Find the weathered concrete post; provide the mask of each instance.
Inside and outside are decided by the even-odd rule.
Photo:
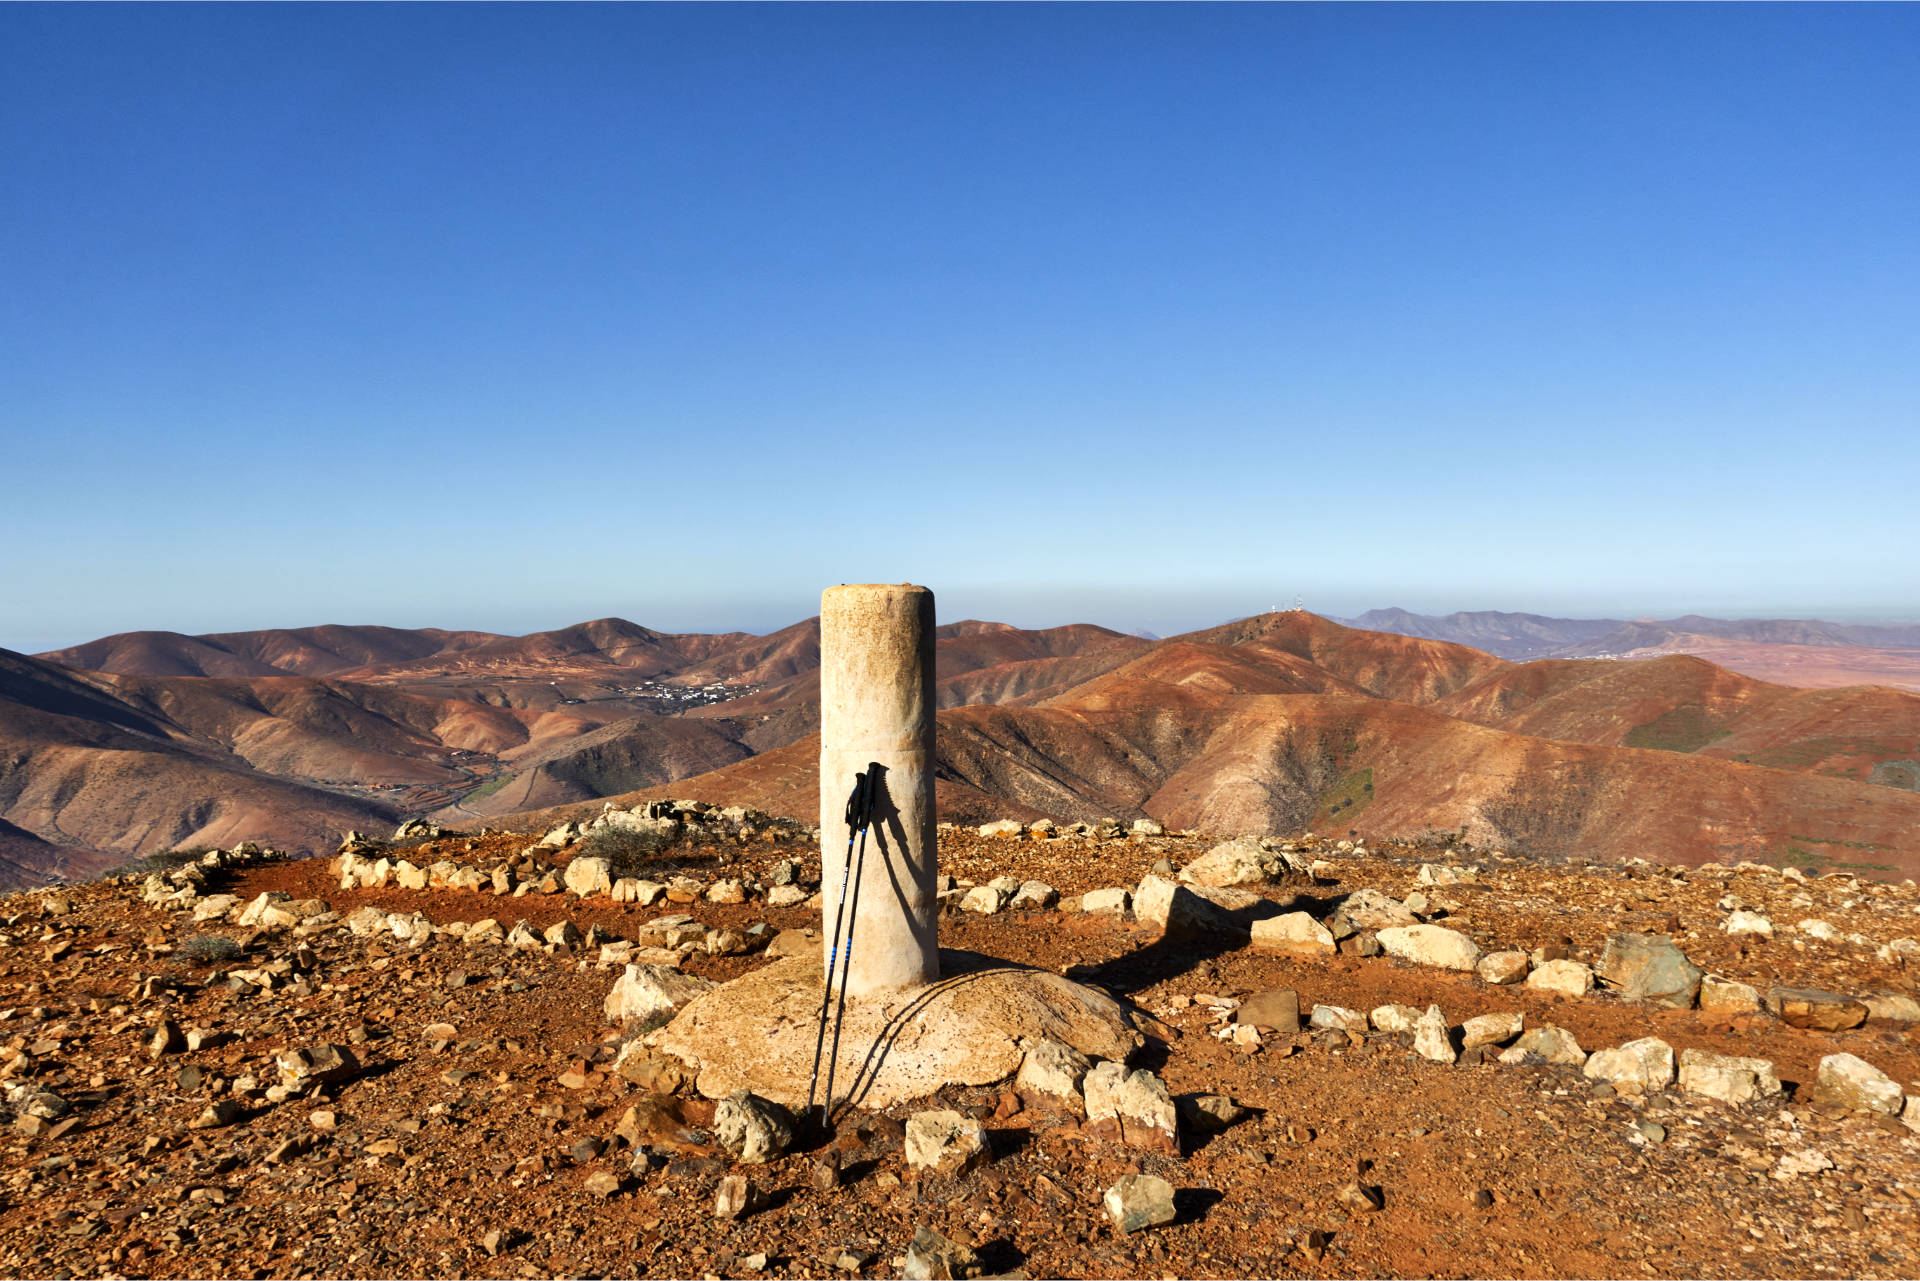
[[[884,767],[883,786],[877,797],[863,865],[856,846],[852,854],[859,878],[848,886],[851,948],[841,947],[849,997],[929,984],[938,978],[935,815],[933,778],[935,609],[933,592],[921,586],[904,585],[844,585],[823,591],[821,610],[821,740],[820,797],[824,933],[832,932],[850,843],[844,811],[857,774],[874,761]],[[831,956],[834,940],[823,938],[823,960]]]

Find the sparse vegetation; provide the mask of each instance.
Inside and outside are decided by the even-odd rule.
[[[204,964],[212,964],[236,961],[244,957],[244,949],[234,940],[223,935],[205,934],[192,937],[182,944],[179,951],[183,958]]]
[[[1628,732],[1622,743],[1627,747],[1683,753],[1696,752],[1729,735],[1730,728],[1717,724],[1706,708],[1699,704],[1685,704],[1673,708]]]
[[[612,877],[643,877],[651,873],[669,869],[675,862],[668,854],[678,843],[676,839],[661,831],[629,827],[607,826],[593,830],[583,842],[582,851],[586,856],[609,859]]]
[[[516,776],[508,771],[503,771],[493,776],[468,793],[463,799],[467,801],[482,799],[498,791]]]
[[[1347,775],[1319,798],[1312,826],[1317,828],[1323,825],[1349,822],[1363,812],[1374,796],[1373,772],[1371,767],[1364,767]]]

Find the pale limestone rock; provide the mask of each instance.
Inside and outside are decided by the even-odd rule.
[[[1537,1055],[1548,1063],[1581,1066],[1586,1062],[1588,1057],[1572,1033],[1551,1024],[1524,1031],[1514,1044],[1499,1056],[1502,1062],[1518,1063],[1528,1054]]]
[[[1615,1048],[1595,1052],[1587,1060],[1583,1070],[1587,1078],[1604,1081],[1626,1094],[1650,1093],[1665,1088],[1675,1078],[1675,1059],[1671,1046],[1657,1038],[1643,1038]]]
[[[425,890],[428,886],[428,874],[426,870],[403,858],[393,864],[393,874],[395,882],[402,888],[413,890]]]
[[[1286,870],[1287,864],[1278,853],[1266,850],[1259,842],[1249,838],[1240,838],[1218,844],[1180,870],[1179,879],[1185,883],[1218,887],[1265,883],[1273,880]]]
[[[795,1133],[791,1119],[784,1109],[743,1089],[720,1101],[715,1110],[714,1131],[719,1145],[741,1162],[749,1164],[764,1163],[782,1155],[792,1143]]]
[[[1884,1072],[1854,1055],[1842,1053],[1824,1056],[1820,1061],[1812,1096],[1816,1101],[1836,1104],[1853,1110],[1898,1116],[1904,1107],[1904,1095],[1900,1086]]]
[[[606,1018],[613,1022],[647,1019],[657,1014],[673,1012],[716,986],[713,982],[662,965],[628,964],[605,1000],[603,1006]]]
[[[1839,931],[1828,922],[1818,919],[1802,919],[1795,927],[1798,932],[1816,940],[1831,941],[1839,936]]]
[[[1421,1011],[1414,1007],[1402,1004],[1391,1004],[1375,1008],[1370,1015],[1371,1026],[1376,1030],[1388,1033],[1399,1033],[1413,1030],[1421,1015]]]
[[[1058,902],[1059,894],[1053,887],[1037,880],[1029,880],[1022,883],[1008,905],[1015,910],[1044,910],[1052,907]]]
[[[1507,1012],[1482,1015],[1467,1019],[1462,1026],[1462,1049],[1470,1049],[1487,1045],[1502,1045],[1518,1037],[1524,1029],[1524,1014],[1519,1012]]]
[[[911,1114],[905,1125],[904,1155],[909,1168],[949,1175],[958,1174],[984,1161],[989,1153],[986,1131],[979,1121],[951,1110],[935,1110]]]
[[[991,885],[979,885],[967,891],[960,901],[961,910],[984,915],[993,915],[999,913],[1004,905],[1006,896],[997,888]]]
[[[1516,951],[1504,951],[1483,956],[1476,968],[1479,977],[1488,984],[1499,986],[1516,984],[1525,980],[1529,971],[1529,959],[1525,953]]]
[[[1861,997],[1869,1012],[1869,1017],[1903,1023],[1920,1022],[1920,1001],[1903,993],[1885,992]]]
[[[1781,1094],[1782,1087],[1770,1060],[1723,1055],[1694,1049],[1683,1049],[1679,1057],[1678,1084],[1681,1090],[1733,1104],[1745,1103],[1754,1099]]]
[[[1567,959],[1544,962],[1528,975],[1526,986],[1532,989],[1550,992],[1573,998],[1585,996],[1593,986],[1592,969],[1583,963]]]
[[[1771,937],[1773,933],[1772,922],[1765,916],[1755,912],[1746,910],[1738,910],[1731,913],[1722,923],[1720,929],[1731,936],[1749,935],[1763,937]]]
[[[1344,1007],[1317,1004],[1311,1009],[1308,1027],[1316,1029],[1335,1029],[1364,1035],[1368,1028],[1368,1016],[1362,1012]]]
[[[1084,1076],[1083,1089],[1087,1119],[1085,1131],[1137,1146],[1175,1155],[1179,1154],[1177,1111],[1166,1087],[1155,1074],[1145,1069],[1128,1070],[1122,1062],[1101,1061]]]
[[[1131,897],[1129,891],[1123,888],[1104,888],[1089,892],[1082,896],[1081,905],[1082,911],[1089,914],[1122,915],[1127,911]]]
[[[1175,1220],[1174,1189],[1165,1179],[1149,1174],[1134,1173],[1123,1176],[1103,1194],[1103,1206],[1110,1220],[1120,1233],[1127,1234],[1171,1223]]]
[[[1332,933],[1309,913],[1296,911],[1254,922],[1251,932],[1252,941],[1256,946],[1301,954],[1332,954],[1336,949]]]
[[[1018,838],[1024,830],[1023,824],[1016,820],[1004,819],[981,825],[977,828],[979,836],[986,837]]]
[[[611,861],[605,858],[587,857],[576,857],[568,862],[564,875],[564,883],[568,891],[580,897],[612,893]]]
[[[1706,974],[1702,979],[1698,1005],[1703,1012],[1730,1015],[1757,1013],[1761,1008],[1760,992],[1751,985]]]
[[[1452,1044],[1447,1019],[1437,1005],[1430,1005],[1427,1010],[1414,1025],[1414,1052],[1431,1061],[1450,1064],[1456,1061],[1457,1054]]]
[[[1471,939],[1457,931],[1434,925],[1393,926],[1379,931],[1377,937],[1382,947],[1389,955],[1416,964],[1454,970],[1474,972],[1481,956],[1480,949]]]
[[[1068,1102],[1077,1108],[1083,1105],[1081,1094],[1082,1082],[1093,1064],[1089,1058],[1071,1047],[1050,1039],[1042,1039],[1027,1050],[1015,1079],[1015,1089],[1028,1093],[1048,1096]]]

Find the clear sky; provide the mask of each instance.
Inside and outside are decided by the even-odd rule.
[[[350,621],[527,631],[614,613],[670,630],[769,629],[811,614],[826,583],[914,579],[937,589],[943,616],[1178,629],[1293,601],[1336,615],[1384,605],[1624,615],[1686,612],[1920,618],[1920,6],[232,6],[0,6],[0,645],[33,650],[140,627],[198,631]]]

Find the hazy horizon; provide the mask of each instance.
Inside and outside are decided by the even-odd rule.
[[[50,633],[51,639],[30,635],[0,636],[0,648],[31,654],[64,649],[108,636],[143,631],[174,632],[191,636],[333,625],[426,628],[519,635],[550,631],[602,618],[618,617],[665,633],[772,633],[817,614],[816,606],[777,619],[766,610],[726,610],[711,624],[684,609],[650,614],[641,608],[600,610],[526,622],[499,615],[495,624],[468,619],[406,618],[336,618],[262,622],[251,625],[183,626],[119,626],[84,634]],[[1005,610],[987,608],[955,611],[936,584],[934,588],[941,623],[976,619],[1035,629],[1075,624],[1094,624],[1125,633],[1148,631],[1162,637],[1200,630],[1265,612],[1268,606],[1291,609],[1293,597],[1276,598],[1259,608],[1222,612],[1195,608],[1174,612],[1089,613],[1049,612],[1031,603],[1015,603]],[[1308,611],[1335,619],[1355,619],[1372,609],[1406,608],[1411,613],[1430,616],[1485,612],[1529,614],[1562,619],[1666,620],[1690,615],[1727,620],[1760,619],[1814,620],[1859,625],[1920,625],[1920,614],[1895,615],[1870,612],[1678,609],[1656,613],[1598,610],[1566,612],[1535,608],[1496,606],[1422,609],[1400,602],[1345,609],[1317,608],[1311,600],[1301,602]]]

